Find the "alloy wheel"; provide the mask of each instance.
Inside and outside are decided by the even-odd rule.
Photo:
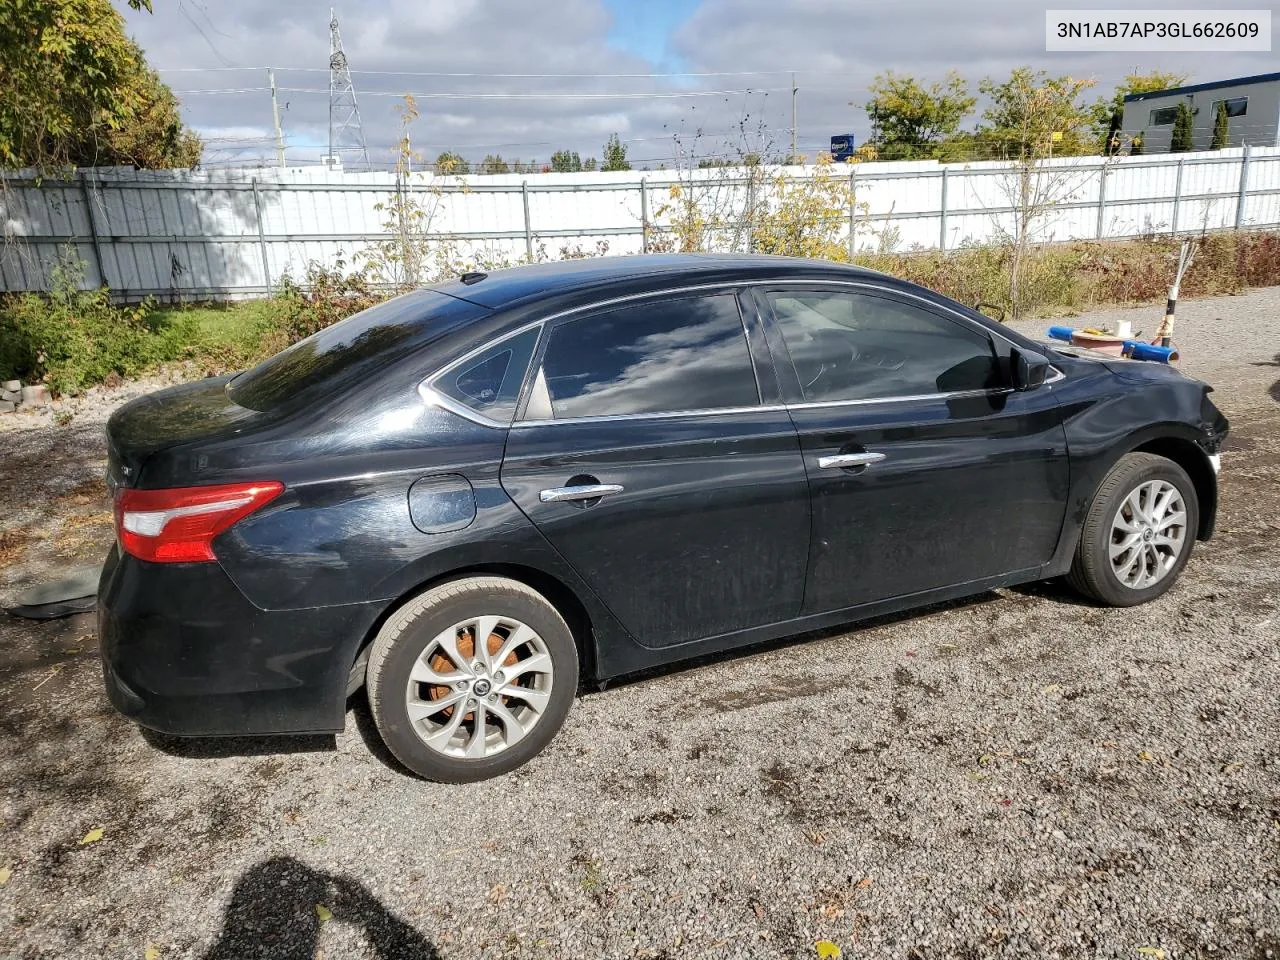
[[[1108,554],[1113,572],[1123,586],[1137,590],[1146,589],[1161,581],[1176,564],[1187,542],[1187,511],[1182,495],[1172,483],[1162,479],[1142,482],[1124,498],[1113,519]]]
[[[549,701],[554,678],[553,661],[544,641],[531,627],[516,619],[494,616],[481,616],[455,624],[439,633],[426,645],[414,663],[406,689],[405,704],[414,733],[429,748],[450,758],[483,759],[501,752],[524,739],[541,718]]]

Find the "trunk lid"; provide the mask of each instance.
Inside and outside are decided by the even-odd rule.
[[[250,425],[266,419],[267,415],[236,405],[227,396],[226,385],[230,377],[223,376],[167,388],[130,401],[112,414],[107,425],[108,467],[108,484],[113,490],[119,486],[131,487],[136,485],[147,460],[156,453],[191,440],[215,438],[240,432]]]

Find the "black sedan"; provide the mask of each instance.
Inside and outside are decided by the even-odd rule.
[[[937,293],[873,272],[829,263],[747,256],[655,256],[568,262],[479,274],[393,299],[324,330],[246,372],[168,389],[123,406],[107,426],[117,539],[100,583],[100,632],[107,690],[114,706],[143,725],[178,736],[332,732],[343,728],[347,699],[364,686],[386,745],[411,771],[441,781],[470,782],[512,770],[538,753],[561,727],[579,686],[662,664],[1026,581],[1062,576],[1095,602],[1127,607],[1166,592],[1215,521],[1219,448],[1228,427],[1203,385],[1162,364],[1105,358],[1037,344]]]

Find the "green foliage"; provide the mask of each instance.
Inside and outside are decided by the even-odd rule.
[[[576,152],[571,152],[567,150],[558,150],[552,154],[551,159],[552,170],[559,173],[574,172],[579,172],[584,169],[580,155]]]
[[[1180,86],[1186,82],[1187,75],[1161,71],[1153,71],[1146,73],[1130,73],[1118,84],[1110,98],[1101,98],[1090,108],[1092,132],[1099,152],[1110,157],[1118,154],[1122,146],[1123,117],[1125,110],[1124,96],[1160,91]]]
[[[1024,161],[1031,161],[1050,156],[1069,156],[1089,153],[1093,147],[1087,136],[1091,113],[1081,101],[1081,95],[1095,83],[1091,79],[1079,80],[1069,76],[1053,77],[1042,71],[1033,71],[1028,67],[1019,67],[1001,84],[987,77],[979,85],[979,90],[989,98],[990,104],[983,113],[984,121],[976,132],[993,157]]]
[[[506,174],[511,172],[509,164],[499,155],[489,154],[482,161],[478,172],[487,175]]]
[[[1140,133],[1135,135],[1131,143],[1129,153],[1130,156],[1136,156],[1143,155],[1145,150],[1144,143],[1145,133]]]
[[[591,156],[589,156],[582,160],[582,170],[588,172],[597,170],[598,166],[598,162],[596,158]]]
[[[1172,131],[1170,153],[1189,152],[1194,149],[1193,134],[1193,113],[1186,101],[1178,102],[1177,114]]]
[[[270,323],[274,349],[278,350],[386,299],[387,294],[374,291],[364,271],[347,272],[344,260],[338,259],[329,267],[313,262],[309,266],[304,279],[299,285],[286,276],[279,292],[273,297]]]
[[[195,326],[180,319],[167,323],[158,323],[152,302],[131,306],[113,306],[107,290],[80,291],[84,265],[73,257],[65,257],[52,271],[51,293],[47,296],[32,294],[13,295],[0,302],[0,378],[46,383],[57,394],[73,393],[115,375],[135,376],[151,365],[184,357],[195,339]]]
[[[926,88],[912,77],[896,75],[891,70],[877,76],[870,85],[871,98],[864,106],[875,131],[873,139],[879,160],[925,159],[936,157],[942,141],[956,134],[962,121],[974,108],[977,99],[969,95],[967,83],[954,71],[948,73],[945,82],[935,82]]]
[[[465,175],[470,173],[470,163],[459,154],[449,149],[440,153],[435,160],[435,169],[437,173],[444,175]],[[416,112],[413,117],[416,118]]]
[[[601,170],[606,171],[623,171],[630,170],[631,166],[627,159],[627,147],[621,143],[618,134],[614,133],[610,135],[604,147]]]
[[[1225,101],[1219,101],[1216,110],[1210,150],[1221,150],[1227,146],[1229,139],[1229,128],[1230,120]]]
[[[848,259],[846,235],[853,198],[848,177],[840,167],[832,163],[829,155],[821,154],[818,160],[818,167],[811,176],[797,178],[779,174],[772,178],[773,202],[755,212],[751,224],[752,249],[759,253],[823,259],[844,260]]]
[[[146,64],[143,52],[124,32],[124,20],[108,0],[8,0],[0,5],[0,139],[0,165],[7,167],[34,167],[46,173],[71,166],[130,164],[145,167],[189,167],[199,162],[202,148],[199,139],[182,125],[173,93]],[[130,0],[135,9],[151,9],[148,0]]]

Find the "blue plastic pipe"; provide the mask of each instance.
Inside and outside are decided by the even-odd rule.
[[[1153,345],[1140,341],[1123,341],[1123,354],[1131,359],[1166,363],[1175,362],[1180,358],[1176,348]],[[1051,339],[1071,343],[1073,338],[1073,328],[1062,326],[1051,326],[1048,330],[1048,335]]]
[[[1138,341],[1125,341],[1123,348],[1124,355],[1132,359],[1168,363],[1176,361],[1180,357],[1176,348],[1153,345]]]

